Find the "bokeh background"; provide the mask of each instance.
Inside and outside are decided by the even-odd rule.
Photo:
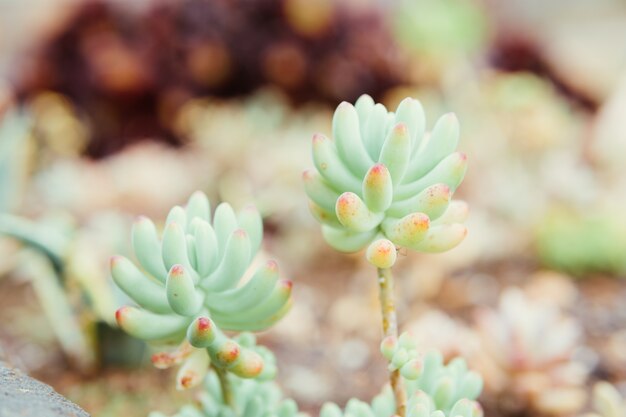
[[[0,0],[0,357],[48,383],[96,417],[146,415],[152,408],[171,413],[195,394],[173,391],[173,374],[150,367],[151,348],[117,331],[113,311],[128,300],[111,282],[107,261],[112,254],[130,254],[130,224],[139,213],[163,222],[170,206],[183,203],[194,190],[206,191],[213,202],[227,201],[236,207],[255,202],[263,214],[266,234],[263,256],[274,257],[294,283],[295,306],[283,321],[259,338],[278,354],[280,385],[306,410],[315,412],[324,401],[344,402],[351,396],[368,399],[380,390],[386,373],[377,349],[381,334],[374,272],[361,256],[336,253],[323,242],[301,186],[301,172],[311,166],[310,139],[315,132],[329,133],[333,108],[343,100],[353,101],[365,92],[392,109],[408,94],[423,101],[430,129],[439,115],[452,111],[459,115],[462,131],[460,147],[468,156],[471,166],[458,194],[470,204],[469,236],[459,247],[443,255],[402,254],[397,267],[400,327],[413,330],[425,348],[440,348],[448,359],[461,354],[486,380],[481,401],[488,417],[577,417],[589,409],[593,383],[606,379],[624,392],[626,381],[626,4],[622,0],[138,0]]]

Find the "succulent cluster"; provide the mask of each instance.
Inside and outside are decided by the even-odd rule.
[[[466,156],[456,151],[459,135],[458,119],[452,114],[441,116],[430,133],[425,133],[426,122],[421,104],[415,99],[407,98],[401,102],[395,112],[390,112],[381,104],[375,104],[371,97],[364,95],[359,98],[354,106],[346,102],[340,103],[333,117],[333,139],[317,133],[313,138],[313,159],[316,169],[305,171],[303,177],[312,213],[323,224],[322,229],[326,241],[337,250],[348,252],[357,251],[367,246],[367,259],[378,268],[389,268],[396,261],[396,246],[423,252],[443,252],[457,245],[466,235],[466,228],[461,224],[467,216],[467,205],[461,201],[451,201],[452,195],[463,179],[466,168]]]
[[[237,340],[226,336],[221,330],[244,331],[257,331],[265,329],[278,321],[288,310],[291,304],[291,281],[279,279],[277,263],[270,260],[257,269],[247,281],[241,281],[262,241],[262,220],[255,208],[248,207],[236,214],[230,206],[224,203],[216,207],[212,222],[210,204],[205,195],[199,192],[192,195],[185,208],[176,205],[168,214],[161,240],[153,222],[143,216],[133,225],[132,245],[141,269],[125,257],[117,256],[111,259],[111,273],[116,283],[139,307],[124,306],[116,312],[117,322],[124,331],[140,339],[165,343],[182,343],[175,353],[154,356],[155,364],[162,367],[185,360],[179,373],[179,387],[185,388],[199,384],[203,375],[198,375],[197,369],[207,370],[208,365],[229,371],[241,377],[271,378],[276,371],[265,349],[256,347],[250,336],[240,335]]]
[[[491,397],[507,396],[509,406],[531,409],[540,414],[555,416],[568,416],[580,410],[587,400],[584,386],[589,371],[586,365],[575,359],[574,354],[581,334],[581,330],[575,320],[565,315],[555,306],[531,300],[519,289],[513,288],[505,291],[501,296],[498,310],[481,310],[477,317],[477,328],[481,341],[482,359],[475,364],[487,382],[485,390]]]
[[[482,391],[482,378],[476,373],[468,370],[466,363],[463,359],[457,358],[444,365],[442,354],[436,351],[429,351],[423,354],[417,351],[417,344],[413,335],[405,332],[397,339],[393,337],[386,337],[381,344],[381,352],[388,361],[390,370],[399,369],[406,382],[410,399],[408,403],[407,416],[452,416],[475,417],[482,416],[482,410],[479,404],[474,401]],[[393,414],[393,406],[389,411],[389,415]]]

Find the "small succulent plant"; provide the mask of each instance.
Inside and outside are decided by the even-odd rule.
[[[537,229],[535,240],[536,249],[539,257],[545,265],[581,277],[599,273],[607,273],[613,275],[622,276],[626,275],[626,261],[623,254],[626,249],[626,226],[617,212],[605,211],[603,213],[581,214],[565,210],[554,210],[546,215]]]
[[[378,268],[390,268],[396,261],[396,246],[423,252],[443,252],[456,246],[466,235],[466,228],[462,224],[467,214],[467,205],[460,201],[451,201],[452,195],[463,179],[466,168],[466,155],[455,151],[459,137],[459,123],[453,114],[444,115],[439,119],[430,133],[425,134],[425,117],[421,104],[415,99],[407,98],[401,102],[395,112],[390,112],[381,104],[375,104],[371,97],[363,94],[354,106],[345,102],[339,105],[333,117],[333,140],[317,133],[313,138],[313,159],[316,169],[305,171],[303,177],[313,215],[323,224],[322,229],[325,240],[335,249],[346,252],[355,252],[367,246],[367,259]]]
[[[366,247],[366,259],[378,269],[378,280],[384,336],[383,346],[398,339],[397,319],[394,304],[393,276],[390,269],[396,262],[398,248],[406,248],[422,252],[444,252],[458,245],[468,232],[462,223],[467,216],[468,208],[464,202],[451,200],[452,195],[463,179],[466,169],[466,156],[456,151],[460,132],[458,121],[453,114],[444,115],[435,124],[431,132],[425,133],[426,124],[424,112],[419,101],[411,98],[402,99],[395,112],[390,112],[381,104],[376,104],[370,96],[362,95],[354,105],[342,102],[335,111],[332,124],[332,140],[320,134],[313,135],[312,152],[315,169],[304,172],[303,176],[306,192],[310,199],[310,210],[322,226],[323,237],[333,248],[345,252],[355,252]],[[384,355],[390,360],[389,377],[394,400],[392,412],[402,417],[414,415],[417,402],[422,404],[413,392],[408,399],[403,377],[419,375],[420,360],[410,355],[399,341],[399,350],[391,349]],[[450,394],[446,388],[442,392],[423,389],[420,394],[428,398],[432,407],[417,415],[444,416],[453,403],[434,401],[429,394],[437,396]],[[431,381],[426,385],[432,389]]]
[[[153,222],[145,217],[139,218],[133,227],[132,238],[133,249],[142,269],[125,257],[117,256],[111,259],[111,272],[116,284],[139,305],[122,307],[116,313],[117,323],[128,333],[143,340],[181,344],[174,354],[155,355],[153,359],[157,366],[166,367],[185,359],[178,376],[178,388],[186,388],[200,384],[203,374],[198,373],[199,368],[205,373],[209,363],[214,367],[231,372],[244,378],[273,376],[274,372],[265,367],[264,353],[249,342],[245,343],[226,336],[222,330],[241,331],[255,331],[264,330],[276,322],[290,309],[292,281],[280,279],[276,262],[269,261],[257,269],[247,282],[239,285],[262,241],[262,218],[252,206],[235,214],[230,205],[224,203],[216,207],[212,221],[209,201],[203,193],[194,193],[185,208],[176,205],[168,214],[161,240]]]
[[[431,417],[436,410],[447,416],[470,416],[475,417],[482,416],[482,410],[479,404],[474,401],[482,390],[482,378],[476,372],[468,371],[466,362],[460,358],[456,358],[445,365],[441,354],[437,351],[429,351],[423,354],[417,350],[418,346],[414,337],[410,333],[404,332],[398,338],[386,337],[381,344],[381,352],[389,362],[389,370],[399,369],[406,382],[409,398],[407,409],[407,415],[421,415],[410,411],[415,408],[429,410],[429,414],[423,414]],[[392,415],[395,408],[390,408],[388,415]]]
[[[477,3],[448,0],[441,1],[433,0],[423,0],[418,2],[407,0],[399,0],[392,16],[395,34],[401,45],[414,54],[421,64],[428,62],[430,73],[439,74],[446,74],[445,66],[454,64],[460,57],[464,57],[474,53],[483,48],[487,38],[488,24],[485,13]]]
[[[485,388],[487,394],[496,398],[503,395],[507,396],[507,403],[515,403],[516,407],[533,409],[536,413],[554,416],[568,416],[580,410],[585,403],[586,397],[584,386],[588,373],[587,367],[573,357],[582,331],[577,322],[572,318],[565,315],[555,306],[531,300],[520,289],[512,288],[506,290],[501,296],[498,310],[480,310],[477,319],[477,329],[481,339],[482,361],[477,359],[476,366],[482,373],[488,383]]]

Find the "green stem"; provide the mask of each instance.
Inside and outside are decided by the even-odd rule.
[[[378,268],[378,275],[379,292],[381,308],[384,337],[391,336],[397,338],[398,334],[397,318],[394,303],[394,287],[393,276],[390,268]],[[406,394],[402,379],[399,370],[390,371],[390,384],[394,394],[396,406],[396,414],[401,417],[405,417],[406,401]]]
[[[228,371],[222,368],[217,367],[213,365],[213,368],[217,375],[219,380],[222,394],[224,403],[234,410],[235,410],[235,404],[231,385],[228,379]]]

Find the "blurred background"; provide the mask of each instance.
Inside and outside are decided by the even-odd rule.
[[[227,201],[237,208],[253,201],[264,215],[266,256],[277,258],[285,276],[294,280],[295,305],[285,319],[259,339],[278,354],[280,384],[305,410],[315,412],[324,401],[345,402],[351,395],[367,400],[381,389],[386,373],[377,349],[381,334],[374,272],[360,254],[343,255],[325,245],[301,187],[301,172],[311,166],[310,139],[315,132],[329,133],[333,109],[343,100],[352,102],[365,92],[392,110],[404,96],[421,99],[431,128],[438,116],[454,110],[462,123],[461,149],[469,156],[470,168],[458,195],[470,203],[469,236],[457,249],[442,255],[405,254],[397,264],[400,327],[413,330],[425,348],[440,348],[448,359],[461,354],[486,380],[481,401],[488,417],[579,416],[589,407],[591,387],[597,380],[608,380],[624,392],[626,385],[626,77],[626,3],[621,0],[135,0],[0,0],[0,357],[49,384],[95,416],[144,416],[152,408],[171,413],[195,394],[173,391],[173,374],[155,369],[149,364],[150,348],[117,330],[113,311],[128,301],[109,279],[108,260],[112,254],[130,255],[130,224],[139,213],[163,222],[170,206],[184,203],[193,190],[204,190],[214,203]]]

